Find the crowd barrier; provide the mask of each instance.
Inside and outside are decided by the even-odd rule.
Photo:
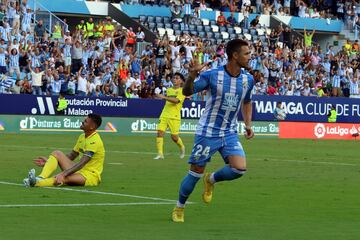
[[[360,99],[338,98],[300,97],[278,96],[253,96],[253,121],[274,121],[273,112],[276,106],[277,102],[281,102],[286,111],[287,115],[285,121],[300,122],[327,122],[327,115],[332,105],[335,105],[338,115],[337,122],[348,123],[360,123]],[[103,98],[81,97],[66,97],[68,104],[66,115],[71,116],[84,116],[90,113],[96,113],[106,117],[129,117],[158,118],[164,105],[164,101],[152,99]],[[44,96],[22,95],[0,94],[0,114],[17,115],[55,115],[57,97]],[[201,102],[185,100],[181,113],[183,119],[199,119],[205,108],[205,102]],[[241,112],[238,117],[241,121]]]

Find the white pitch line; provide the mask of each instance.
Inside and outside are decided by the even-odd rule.
[[[128,203],[92,203],[72,204],[65,204],[67,203],[61,204],[8,204],[0,205],[0,208],[9,208],[28,207],[79,207],[98,206],[127,206],[146,205],[171,205],[174,203],[166,202],[132,202]]]
[[[134,195],[116,193],[108,192],[95,191],[84,189],[77,189],[62,187],[42,187],[44,188],[54,190],[58,190],[69,191],[86,193],[104,195],[118,196],[125,197],[141,199],[154,200],[169,202],[174,203],[178,202],[175,200],[160,198],[150,197]],[[21,186],[25,186],[22,184],[14,183],[10,182],[0,181],[0,184],[8,185]]]

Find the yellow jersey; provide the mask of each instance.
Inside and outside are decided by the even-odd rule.
[[[172,103],[168,101],[167,100],[160,116],[160,118],[165,118],[181,120],[181,110],[185,97],[182,93],[182,88],[176,88],[178,89],[170,88],[167,90],[166,96],[168,97],[172,97],[176,98],[181,102],[177,103]]]
[[[105,151],[104,146],[102,140],[100,136],[97,132],[94,132],[94,133],[86,138],[85,137],[85,133],[81,134],[78,139],[76,144],[73,149],[74,151],[79,153],[80,158],[84,155],[91,157],[91,160],[80,170],[86,170],[94,173],[98,175],[99,179],[101,179],[100,177],[103,170],[103,167],[105,155]]]

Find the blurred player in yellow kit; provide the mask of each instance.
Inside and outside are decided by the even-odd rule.
[[[103,170],[103,166],[105,155],[105,151],[103,143],[99,135],[96,130],[100,127],[102,120],[100,116],[95,114],[89,114],[82,123],[80,127],[84,132],[79,137],[76,144],[71,152],[66,155],[62,152],[58,150],[52,152],[48,158],[44,157],[39,157],[33,161],[38,166],[43,167],[42,171],[39,176],[36,177],[34,168],[30,170],[27,178],[24,179],[24,185],[27,187],[45,187],[65,185],[84,186],[97,186],[101,181],[101,174]],[[63,171],[52,177],[50,177],[59,165]],[[80,161],[76,163],[73,162],[79,155]]]
[[[178,146],[180,150],[180,158],[184,158],[185,154],[185,147],[180,137],[178,136],[180,128],[181,120],[181,110],[185,97],[182,93],[182,84],[185,79],[181,73],[175,73],[172,80],[173,82],[173,87],[167,89],[166,96],[156,93],[157,98],[166,100],[166,102],[159,119],[156,142],[157,150],[157,156],[153,159],[164,159],[163,146],[163,139],[166,129],[170,128],[171,138]]]

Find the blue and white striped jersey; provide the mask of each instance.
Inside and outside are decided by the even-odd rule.
[[[19,54],[13,55],[14,54],[10,54],[9,57],[10,62],[9,63],[9,67],[19,67]]]
[[[360,93],[360,91],[359,86],[360,82],[359,80],[355,81],[357,80],[353,81],[350,81],[350,94],[353,95],[359,95]]]
[[[6,57],[5,53],[0,53],[0,66],[5,67],[7,66]]]
[[[339,75],[335,75],[333,76],[332,87],[340,88],[340,85],[341,79]]]
[[[194,83],[194,93],[206,90],[209,95],[209,97],[206,102],[205,110],[201,117],[197,126],[196,133],[198,135],[209,137],[222,137],[229,134],[233,134],[238,132],[238,121],[237,121],[242,102],[247,102],[251,101],[251,94],[254,84],[254,80],[252,75],[243,69],[238,77],[233,77],[226,71],[225,66],[216,68],[202,73]]]

